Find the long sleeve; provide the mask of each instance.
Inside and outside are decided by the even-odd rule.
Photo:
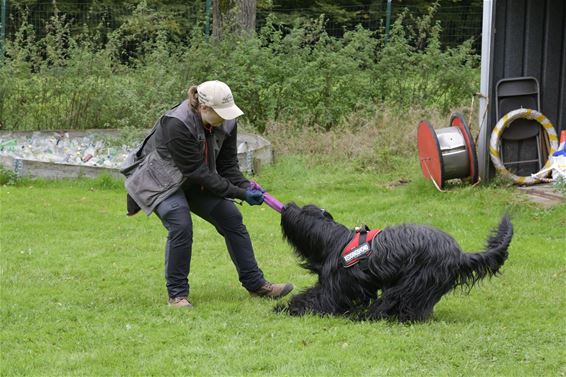
[[[216,161],[216,166],[220,175],[228,179],[233,184],[242,188],[247,188],[250,184],[249,180],[244,177],[240,169],[237,157],[237,126],[235,126],[230,135],[225,139]]]
[[[218,196],[223,197],[245,199],[245,189],[237,186],[228,179],[209,169],[204,159],[204,155],[205,141],[199,142],[189,131],[182,122],[175,118],[163,118],[163,136],[164,142],[175,164],[190,183],[202,186],[212,193]]]

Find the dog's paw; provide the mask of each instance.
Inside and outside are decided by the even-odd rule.
[[[277,313],[286,313],[288,312],[288,308],[287,308],[286,304],[280,303],[276,305],[275,305],[273,309],[274,312]]]
[[[287,314],[291,315],[292,316],[303,316],[307,314],[308,313],[312,313],[312,310],[302,306],[289,305],[286,309]]]
[[[282,303],[275,305],[274,309],[274,312],[279,313],[285,314],[293,316],[302,316],[306,314],[309,312],[306,308],[302,307],[295,306],[291,304],[286,305]]]
[[[366,321],[368,318],[366,312],[360,311],[357,311],[353,312],[349,312],[344,314],[344,316],[350,320],[355,321]]]

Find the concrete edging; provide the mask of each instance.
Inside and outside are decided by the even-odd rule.
[[[92,178],[105,174],[117,178],[123,178],[118,168],[103,167],[87,165],[62,163],[20,158],[12,156],[0,150],[0,163],[4,168],[15,172],[18,176],[27,177],[37,177],[53,179],[87,177]],[[267,139],[255,134],[240,132],[237,139],[238,147],[238,160],[240,168],[244,173],[255,174],[259,172],[261,167],[273,163],[273,153],[271,144]],[[24,138],[34,136],[52,137],[56,133],[62,133],[59,131],[0,131],[0,141],[15,138]],[[119,136],[119,130],[94,129],[81,131],[67,131],[69,138],[78,138],[92,135]]]

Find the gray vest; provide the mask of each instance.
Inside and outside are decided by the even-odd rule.
[[[178,119],[185,125],[197,142],[202,143],[206,142],[205,130],[199,115],[193,114],[187,99],[164,114],[156,123],[139,147],[130,153],[122,165],[121,173],[126,176],[125,187],[129,194],[148,216],[165,199],[179,189],[186,179],[175,164],[163,140],[161,123],[164,117],[172,117]],[[213,137],[209,138],[208,143],[209,156],[208,165],[212,171],[216,171],[216,159],[225,139],[235,127],[236,120],[224,121],[226,122],[215,130]]]

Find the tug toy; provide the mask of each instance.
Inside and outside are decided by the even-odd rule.
[[[281,213],[284,207],[284,205],[279,201],[271,195],[264,190],[257,182],[253,181],[251,181],[251,183],[250,187],[253,189],[257,189],[263,192],[264,196],[264,202],[270,207],[276,211],[280,213]]]

